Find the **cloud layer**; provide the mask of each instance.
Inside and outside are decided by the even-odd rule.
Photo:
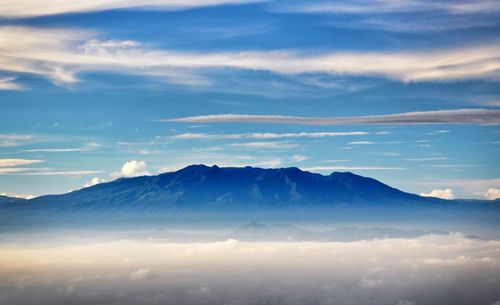
[[[71,84],[78,81],[78,74],[82,72],[111,72],[152,77],[176,83],[196,86],[210,85],[211,81],[203,73],[210,69],[256,70],[286,75],[293,75],[317,73],[323,74],[380,77],[402,82],[425,81],[448,81],[474,79],[483,79],[498,80],[500,65],[500,44],[491,44],[445,49],[436,49],[416,51],[394,51],[380,52],[360,51],[311,54],[293,50],[259,51],[242,51],[211,53],[187,52],[174,50],[154,49],[137,41],[127,40],[100,40],[94,32],[63,29],[46,29],[12,26],[0,26],[0,71],[16,73],[25,73],[37,75],[47,78],[57,84]]]
[[[172,304],[209,305],[232,304],[290,304],[401,305],[420,304],[465,305],[474,304],[491,305],[500,300],[498,285],[500,274],[500,242],[466,238],[460,234],[447,235],[430,235],[415,239],[385,239],[344,243],[332,242],[264,242],[247,243],[234,240],[200,243],[170,243],[153,239],[135,240],[91,241],[68,244],[66,240],[75,240],[66,236],[64,244],[30,244],[0,248],[0,269],[4,283],[0,288],[4,304],[38,304],[42,305],[77,304],[138,304],[149,305]],[[92,236],[103,236],[101,232]]]

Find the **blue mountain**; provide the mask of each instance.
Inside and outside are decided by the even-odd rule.
[[[324,175],[303,171],[297,168],[266,169],[250,167],[237,168],[233,167],[222,168],[217,166],[193,165],[177,171],[151,176],[118,179],[112,182],[100,184],[65,194],[44,196],[27,201],[25,205],[34,208],[65,210],[82,210],[93,211],[117,209],[122,210],[145,210],[149,211],[160,210],[167,212],[196,211],[210,212],[215,211],[254,210],[339,206],[394,206],[424,204],[442,201],[438,199],[422,197],[400,191],[371,178],[364,177],[348,172],[335,172],[329,175]]]
[[[64,194],[43,196],[27,200],[0,196],[0,229],[34,227],[102,226],[161,225],[168,223],[216,225],[254,221],[279,222],[369,222],[412,222],[465,224],[475,222],[496,224],[500,219],[500,201],[470,200],[447,200],[419,196],[398,190],[374,179],[347,172],[335,172],[327,176],[293,168],[266,169],[250,167],[232,167],[222,168],[217,166],[193,165],[177,171],[157,175],[118,179],[111,182],[99,184]]]

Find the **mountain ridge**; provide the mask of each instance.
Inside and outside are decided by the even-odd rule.
[[[71,211],[95,211],[116,209],[126,211],[161,211],[165,213],[190,212],[202,212],[255,211],[271,209],[342,207],[384,207],[445,206],[453,202],[460,202],[466,204],[467,200],[452,201],[431,197],[424,197],[399,190],[372,178],[362,176],[349,172],[333,172],[328,175],[304,171],[296,167],[269,169],[248,166],[244,167],[224,167],[195,164],[178,170],[157,175],[122,178],[58,195],[46,195],[27,200],[7,197],[0,198],[0,206],[20,206],[31,209],[41,209]]]

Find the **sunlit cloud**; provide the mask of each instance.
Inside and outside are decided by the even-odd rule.
[[[99,177],[94,177],[88,181],[84,184],[84,187],[88,187],[99,184],[107,181],[105,179],[97,178]]]
[[[419,194],[422,196],[429,197],[435,197],[443,199],[447,199],[450,200],[455,198],[453,192],[454,191],[450,188],[446,188],[448,189],[436,189],[431,191],[431,192],[427,193],[423,192]]]
[[[492,200],[500,198],[500,189],[494,188],[490,188],[484,193],[484,197],[488,199]]]
[[[44,162],[43,160],[27,159],[0,159],[0,167],[9,167],[33,164]]]
[[[381,52],[359,51],[326,53],[313,55],[294,50],[260,51],[247,51],[211,53],[190,52],[156,49],[137,41],[127,40],[99,40],[95,32],[63,29],[45,29],[24,27],[2,26],[0,30],[0,71],[38,75],[49,79],[56,84],[72,84],[78,81],[78,74],[82,72],[112,72],[151,77],[175,83],[197,86],[209,85],[212,81],[203,75],[203,70],[210,69],[260,70],[286,75],[295,75],[311,73],[323,73],[337,75],[368,76],[379,77],[403,82],[422,81],[447,81],[471,79],[487,79],[498,80],[500,46],[496,44],[482,45],[445,49],[437,49],[417,51],[396,51]]]
[[[144,161],[140,160],[133,160],[131,161],[125,162],[122,166],[120,171],[111,173],[111,177],[113,178],[126,177],[133,177],[140,176],[149,175],[149,173],[146,169],[148,164]]]
[[[144,1],[138,0],[102,0],[98,1],[68,0],[48,0],[41,3],[35,0],[5,0],[0,3],[0,16],[14,18],[73,13],[93,12],[100,11],[120,9],[129,9],[133,8],[140,9],[165,10],[178,10],[219,5],[236,4],[242,4],[256,2],[263,2],[258,0],[148,0]]]

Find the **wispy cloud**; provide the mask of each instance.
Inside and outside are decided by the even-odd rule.
[[[354,142],[349,142],[348,145],[369,145],[374,144],[377,142],[369,141],[352,141]]]
[[[21,145],[24,143],[33,139],[33,135],[13,134],[0,134],[0,147],[11,147]]]
[[[301,162],[305,161],[309,159],[310,158],[304,155],[301,155],[297,154],[290,157],[290,159],[291,161],[296,162]]]
[[[305,167],[304,170],[311,171],[343,171],[365,170],[404,170],[404,168],[400,167],[396,167],[374,166],[318,166],[316,167]]]
[[[449,160],[449,158],[445,157],[425,157],[423,158],[409,158],[405,159],[406,161],[423,162],[432,161]]]
[[[39,163],[44,162],[43,160],[25,159],[0,159],[0,167],[12,167],[26,165],[35,164]]]
[[[298,145],[296,144],[291,143],[288,141],[268,141],[264,142],[264,141],[260,142],[233,143],[226,145],[229,147],[236,148],[262,150],[278,150],[289,149],[298,147]]]
[[[169,119],[165,119],[162,121],[173,122],[204,123],[239,123],[244,122],[267,123],[283,123],[313,125],[344,125],[367,124],[405,125],[418,124],[500,124],[500,110],[484,109],[457,109],[455,110],[447,110],[425,111],[381,115],[365,116],[337,117],[306,117],[271,115],[256,115],[234,114],[225,114],[198,116]]]
[[[102,146],[103,145],[101,145],[97,143],[89,143],[80,147],[68,148],[43,148],[33,149],[23,150],[23,152],[44,152],[54,153],[75,152],[84,152],[94,150]]]
[[[24,90],[25,88],[25,87],[15,82],[13,82],[17,79],[13,77],[9,77],[5,78],[0,78],[0,90],[16,90],[14,91]]]
[[[252,133],[230,134],[219,134],[197,133],[185,133],[172,136],[169,138],[176,139],[189,140],[194,139],[213,140],[236,139],[268,139],[291,138],[313,138],[334,137],[351,136],[368,135],[368,132],[301,132],[297,133]]]
[[[324,13],[347,14],[380,14],[410,12],[438,11],[456,14],[471,14],[496,12],[500,10],[498,6],[498,1],[492,0],[482,0],[461,2],[459,1],[443,1],[413,0],[409,1],[387,0],[355,0],[353,1],[321,1],[307,2],[286,7],[282,6],[282,11],[286,11],[308,13]]]
[[[152,77],[175,83],[191,85],[209,85],[212,81],[202,74],[208,69],[260,70],[285,75],[298,75],[310,73],[323,73],[337,75],[368,76],[381,77],[404,82],[417,81],[446,81],[470,79],[491,79],[498,80],[500,45],[496,44],[471,46],[464,48],[434,49],[417,51],[379,52],[360,51],[311,54],[294,50],[222,52],[218,53],[200,53],[155,49],[136,41],[126,40],[99,40],[95,32],[60,29],[45,29],[25,27],[1,26],[0,31],[0,71],[33,74],[45,77],[57,84],[71,84],[78,81],[78,74],[82,72],[103,71]]]
[[[100,11],[118,9],[128,9],[133,8],[146,9],[179,10],[200,7],[212,6],[228,4],[240,4],[256,2],[262,2],[262,0],[180,0],[123,0],[119,1],[113,0],[88,1],[82,0],[47,0],[42,3],[35,0],[5,0],[0,3],[0,16],[13,18],[39,16],[48,15]]]
[[[44,171],[46,170],[43,170],[39,171],[23,172],[18,175],[39,176],[80,176],[98,174],[102,173],[102,171],[92,170],[52,170]]]

